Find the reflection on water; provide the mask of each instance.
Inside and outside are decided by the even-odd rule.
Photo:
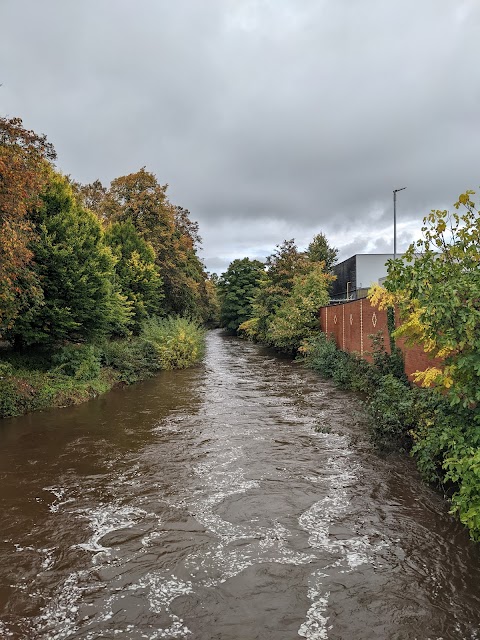
[[[261,348],[211,331],[204,365],[188,371],[165,372],[152,380],[114,392],[79,407],[44,412],[5,421],[0,426],[0,498],[2,513],[0,548],[0,638],[39,639],[184,638],[229,640],[354,639],[480,639],[480,551],[448,514],[447,504],[420,482],[411,462],[399,457],[381,458],[369,449],[357,400],[297,365]]]

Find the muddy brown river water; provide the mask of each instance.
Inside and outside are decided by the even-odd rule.
[[[448,504],[420,481],[411,461],[400,456],[381,457],[371,450],[365,436],[366,425],[358,399],[272,352],[213,331],[208,334],[208,349],[204,364],[191,370],[162,373],[154,379],[113,392],[81,406],[33,414],[0,422],[0,638],[34,640],[93,639],[292,640],[299,637],[314,640],[439,640],[480,638],[480,550],[448,513]]]

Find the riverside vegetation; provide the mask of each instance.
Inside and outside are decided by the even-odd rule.
[[[160,185],[155,176],[144,169],[113,180],[108,189],[98,181],[84,186],[58,172],[53,163],[56,157],[54,149],[44,136],[25,129],[21,120],[0,118],[0,385],[0,417],[7,417],[42,408],[77,403],[110,389],[114,384],[135,382],[160,370],[190,366],[202,357],[204,342],[203,325],[215,323],[218,313],[215,282],[206,272],[197,252],[201,239],[188,211],[169,202],[165,185]]]
[[[374,287],[370,293],[371,303],[388,310],[390,353],[385,349],[383,334],[372,335],[372,363],[338,349],[333,341],[319,331],[318,308],[328,303],[328,289],[336,253],[322,233],[317,236],[305,252],[300,252],[292,240],[280,244],[264,265],[248,259],[234,261],[219,282],[221,325],[244,337],[264,343],[296,356],[307,365],[344,388],[364,394],[372,441],[379,449],[408,451],[413,456],[424,479],[440,488],[451,503],[451,510],[468,529],[473,540],[480,539],[480,217],[472,199],[473,191],[460,196],[455,208],[463,212],[432,211],[424,220],[423,238],[410,246],[404,258],[389,262],[388,277],[383,287]],[[412,343],[422,344],[427,352],[444,360],[443,369],[431,368],[417,374],[418,386],[410,384],[404,372],[402,356],[394,341],[402,335]],[[395,329],[394,308],[400,313],[401,326]]]

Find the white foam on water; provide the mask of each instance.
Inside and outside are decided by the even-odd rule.
[[[62,584],[58,590],[55,597],[51,599],[49,603],[35,620],[35,632],[40,635],[48,633],[48,640],[63,640],[73,633],[77,630],[78,610],[84,590],[80,585],[81,580],[88,575],[87,571],[71,573]]]
[[[0,620],[0,637],[3,638],[13,637],[14,636],[14,632],[10,630],[10,629],[7,624]]]
[[[333,455],[329,457],[324,469],[325,475],[308,478],[314,484],[323,484],[327,489],[327,495],[315,503],[299,517],[299,524],[309,535],[309,543],[312,548],[320,550],[334,556],[340,554],[340,558],[328,568],[338,568],[340,573],[350,573],[359,566],[374,562],[376,551],[389,545],[385,540],[372,545],[367,535],[360,535],[344,539],[337,539],[330,535],[330,529],[341,516],[350,511],[349,489],[356,484],[359,465],[353,463],[348,457],[353,453],[348,448],[348,442],[346,437],[333,434],[324,439],[325,444],[333,445]],[[325,614],[328,606],[329,592],[323,588],[324,579],[330,577],[326,573],[317,571],[311,575],[308,596],[312,604],[307,612],[306,619],[298,631],[299,635],[310,640],[326,640],[328,636],[328,618]]]
[[[111,532],[129,528],[149,515],[146,511],[137,507],[129,506],[123,506],[115,501],[110,503],[100,503],[97,507],[84,509],[78,512],[82,518],[86,518],[89,522],[89,526],[93,533],[86,542],[74,546],[96,554],[111,554],[111,547],[104,546],[100,542],[104,536]]]
[[[253,540],[250,544],[239,547],[229,547],[230,542],[220,542],[211,550],[192,554],[185,560],[185,568],[190,571],[193,579],[204,586],[211,587],[224,583],[228,579],[236,576],[246,569],[257,564],[266,563],[301,565],[310,563],[316,559],[316,555],[297,552],[289,547],[286,539],[291,536],[289,532],[281,523],[275,522],[273,528],[265,528],[256,534],[260,539]]]
[[[42,548],[36,548],[32,546],[22,546],[18,543],[14,543],[15,550],[16,552],[31,551],[45,557],[41,561],[41,569],[44,571],[49,570],[54,564],[54,553],[57,547]],[[15,585],[19,588],[21,588],[20,585]]]
[[[331,593],[327,591],[322,596],[315,587],[308,590],[308,597],[313,602],[307,612],[307,620],[299,627],[298,635],[309,640],[328,640],[328,630],[332,628],[328,623],[329,617],[325,615],[328,605],[328,599]]]
[[[146,574],[138,583],[129,587],[129,590],[147,589],[147,597],[150,608],[153,612],[160,614],[166,614],[170,619],[169,627],[156,630],[153,634],[147,637],[151,640],[155,640],[158,638],[183,638],[191,634],[190,630],[185,624],[183,619],[172,613],[170,609],[172,602],[178,597],[190,594],[193,592],[192,582],[181,580],[172,574],[167,575],[159,571]]]

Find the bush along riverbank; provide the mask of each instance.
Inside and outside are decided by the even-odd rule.
[[[194,321],[179,317],[170,317],[161,319],[152,318],[145,322],[139,335],[125,339],[110,340],[105,339],[94,344],[68,344],[52,352],[42,349],[30,349],[24,353],[4,348],[0,362],[0,419],[51,407],[61,407],[81,403],[108,391],[117,384],[130,384],[150,377],[161,370],[186,368],[198,362],[203,357],[205,341],[205,330]]]
[[[379,335],[374,337],[373,363],[368,362],[355,355],[338,350],[334,342],[322,333],[305,342],[300,350],[306,366],[317,371],[325,378],[330,378],[343,388],[365,394],[365,405],[370,418],[369,425],[371,440],[382,450],[406,450],[413,456],[424,479],[442,490],[445,497],[451,500],[451,510],[469,530],[472,539],[480,541],[480,429],[472,418],[471,410],[452,403],[437,388],[421,388],[410,384],[404,374],[399,352],[395,351],[390,356],[383,348],[383,338]]]

